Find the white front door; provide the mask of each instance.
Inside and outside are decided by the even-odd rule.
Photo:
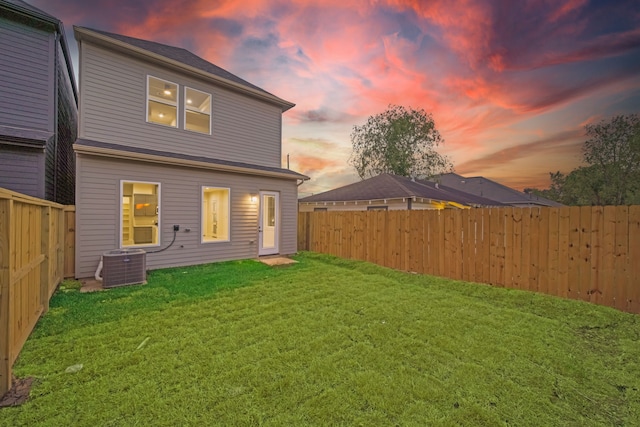
[[[279,253],[279,193],[267,191],[260,191],[260,196],[259,235],[259,255],[270,255]]]

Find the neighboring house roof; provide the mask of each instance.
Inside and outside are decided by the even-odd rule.
[[[411,198],[415,197],[440,201],[444,201],[467,204],[462,198],[458,197],[443,190],[411,180],[410,178],[385,173],[377,176],[322,193],[317,194],[300,199],[299,202],[338,202]]]
[[[68,74],[69,74],[76,105],[78,104],[78,93],[72,65],[72,63],[62,21],[51,15],[21,0],[0,0],[0,6],[15,13],[22,14],[38,20],[43,21],[53,26],[56,32],[60,34],[60,41],[62,48]],[[34,25],[32,22],[30,25]]]
[[[185,49],[155,42],[84,27],[74,26],[77,40],[85,38],[98,42],[115,44],[121,47],[125,47],[140,54],[152,54],[163,58],[165,62],[169,62],[176,66],[198,72],[220,83],[226,83],[230,86],[244,91],[279,105],[285,111],[296,105],[284,100],[247,81],[200,57]]]
[[[78,139],[74,145],[74,150],[78,153],[84,153],[102,155],[108,157],[131,159],[166,164],[170,164],[193,167],[199,167],[234,172],[238,172],[256,175],[269,176],[291,179],[309,180],[309,177],[288,169],[277,168],[224,160],[200,156],[194,156],[182,154],[114,144],[84,139]]]
[[[471,177],[466,177],[453,173],[446,173],[435,178],[440,184],[463,192],[490,199],[512,206],[535,205],[557,207],[563,206],[562,204],[533,195],[523,193],[492,180],[481,176]]]
[[[459,199],[461,203],[463,203],[474,206],[493,207],[508,206],[503,203],[494,200],[468,193],[437,183],[431,181],[423,180],[418,180],[419,183],[435,188],[439,188],[441,190]]]

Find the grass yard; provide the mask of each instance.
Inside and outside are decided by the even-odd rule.
[[[24,406],[0,409],[0,425],[101,426],[256,425],[279,426],[331,425],[358,426],[462,425],[467,426],[515,425],[520,426],[640,426],[640,318],[603,307],[548,296],[398,272],[361,262],[349,261],[311,253],[301,253],[295,266],[275,269],[250,260],[150,272],[147,286],[119,288],[87,295],[70,288],[59,290],[21,353],[13,372],[20,377],[35,377],[30,399]]]

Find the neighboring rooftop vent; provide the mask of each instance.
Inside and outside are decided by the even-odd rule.
[[[103,253],[103,267],[102,274],[103,282],[102,284],[104,288],[136,284],[146,283],[146,252],[141,249],[118,249]]]

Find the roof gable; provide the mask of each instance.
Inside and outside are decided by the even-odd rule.
[[[147,40],[127,36],[84,27],[74,26],[77,39],[97,37],[102,43],[114,41],[121,46],[126,45],[134,50],[146,52],[162,58],[167,62],[197,71],[211,78],[217,82],[224,82],[229,83],[234,87],[243,89],[280,105],[285,112],[296,104],[286,101],[206,60],[185,49]]]

